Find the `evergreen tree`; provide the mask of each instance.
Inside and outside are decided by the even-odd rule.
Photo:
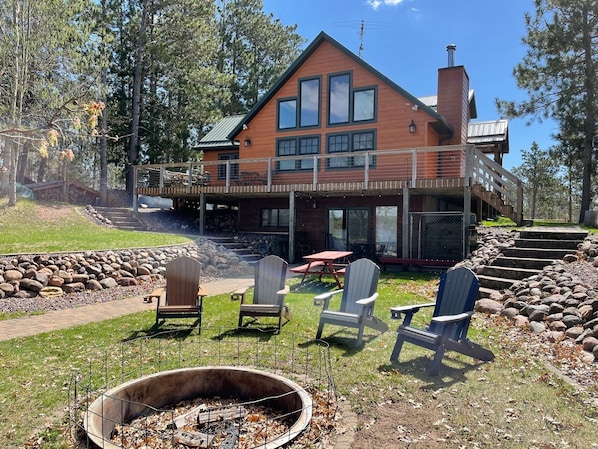
[[[306,41],[296,31],[297,26],[286,26],[272,16],[264,14],[262,0],[219,0],[217,10],[219,25],[218,43],[219,49],[218,68],[224,75],[231,75],[228,88],[231,93],[230,101],[220,106],[224,115],[242,114],[249,110],[300,54],[300,47]]]
[[[535,0],[535,16],[526,14],[527,35],[522,39],[527,48],[527,52],[522,62],[515,67],[514,72],[518,85],[529,93],[529,99],[519,103],[497,100],[498,107],[510,117],[530,116],[534,118],[552,117],[560,121],[562,127],[571,111],[580,119],[582,138],[581,154],[583,167],[581,208],[579,221],[583,221],[584,211],[590,208],[592,195],[593,139],[596,134],[598,115],[598,98],[596,90],[598,86],[598,37],[596,33],[598,26],[598,0]]]
[[[521,178],[526,185],[526,189],[529,193],[525,200],[527,211],[532,219],[538,218],[537,212],[539,204],[546,204],[550,202],[549,199],[553,197],[556,191],[555,187],[557,184],[556,176],[558,168],[553,162],[549,154],[541,150],[535,141],[529,150],[521,150],[523,164],[513,169],[514,174]],[[542,218],[554,218],[546,216]],[[547,206],[544,210],[549,209]]]

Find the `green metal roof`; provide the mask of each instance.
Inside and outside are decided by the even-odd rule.
[[[231,131],[237,127],[243,120],[244,116],[242,115],[236,115],[224,118],[214,126],[214,128],[207,133],[200,141],[196,148],[200,149],[205,148],[214,148],[216,147],[221,148],[225,147],[234,148],[238,147],[238,143],[229,138]]]

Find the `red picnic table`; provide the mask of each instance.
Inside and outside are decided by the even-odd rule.
[[[302,257],[308,262],[306,264],[290,269],[291,272],[303,274],[301,282],[303,283],[307,275],[318,275],[320,282],[323,275],[332,275],[339,289],[342,287],[339,276],[344,274],[344,270],[349,261],[348,257],[352,255],[352,251],[340,251],[328,250]]]

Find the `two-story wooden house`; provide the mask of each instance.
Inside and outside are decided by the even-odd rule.
[[[521,222],[521,182],[501,167],[502,155],[508,151],[508,126],[505,120],[475,124],[469,121],[476,117],[475,100],[465,67],[452,65],[454,46],[449,46],[449,65],[438,70],[438,95],[418,99],[379,72],[326,34],[322,32],[246,115],[226,118],[202,139],[203,161],[179,164],[137,166],[137,193],[174,198],[176,205],[197,204],[202,232],[210,215],[225,206],[233,212],[238,232],[280,233],[288,243],[286,257],[295,261],[300,243],[314,249],[348,249],[359,255],[374,257],[382,255],[403,259],[432,260],[461,260],[469,251],[469,231],[474,219],[499,212]]]

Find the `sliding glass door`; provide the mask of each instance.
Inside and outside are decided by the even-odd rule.
[[[347,250],[354,251],[359,248],[364,247],[368,244],[369,218],[369,209],[365,208],[347,208],[345,209],[329,209],[327,219],[327,248],[337,250]]]

